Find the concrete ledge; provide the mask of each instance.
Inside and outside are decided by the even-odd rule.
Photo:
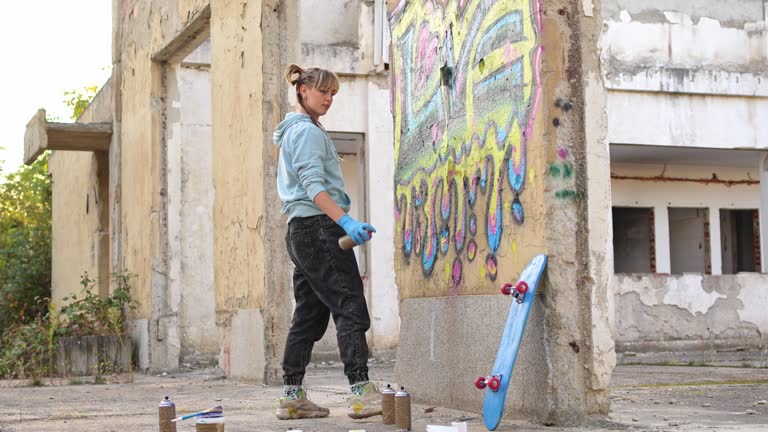
[[[31,164],[46,150],[85,151],[108,152],[111,140],[112,130],[112,123],[59,123],[47,122],[45,109],[40,109],[30,120],[26,127],[24,143],[25,147],[24,160],[26,164]]]
[[[56,373],[60,376],[84,376],[127,372],[132,370],[132,341],[129,335],[119,336],[86,336],[62,338],[59,343],[56,359]]]
[[[768,81],[765,76],[759,73],[697,68],[679,68],[668,66],[635,66],[612,59],[608,63],[608,70],[606,80],[606,86],[607,90],[691,94],[742,97],[768,97]]]
[[[179,62],[196,49],[202,43],[209,38],[210,32],[211,8],[209,4],[190,17],[180,33],[173,35],[167,43],[158,51],[152,55],[152,60],[156,62],[166,62],[170,63]]]
[[[398,385],[406,387],[417,402],[481,413],[484,392],[474,388],[473,382],[477,376],[490,374],[509,310],[510,299],[500,295],[412,299],[401,301],[401,340],[397,351],[396,374]],[[505,418],[539,422],[544,422],[550,409],[547,399],[549,370],[544,344],[544,311],[542,302],[537,296],[530,315],[506,398]]]
[[[0,389],[29,387],[50,386],[50,387],[78,385],[85,384],[129,384],[134,382],[134,372],[121,373],[95,376],[59,377],[50,377],[4,380],[0,380]]]
[[[623,341],[616,341],[616,351],[621,354],[628,353],[656,353],[679,352],[695,352],[706,353],[719,352],[764,350],[768,345],[768,338],[753,337],[751,338],[743,337],[745,338],[721,339],[723,338],[705,339],[671,340],[645,340]]]

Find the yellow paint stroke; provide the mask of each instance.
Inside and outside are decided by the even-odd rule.
[[[515,268],[519,268],[518,265],[519,258],[518,249],[518,244],[516,240],[512,240],[512,247],[511,245],[513,259]]]

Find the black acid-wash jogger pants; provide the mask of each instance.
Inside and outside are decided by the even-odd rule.
[[[344,230],[326,215],[291,219],[286,236],[287,250],[295,266],[293,278],[294,295],[296,304],[283,358],[284,385],[301,385],[315,343],[323,337],[329,321],[329,316],[333,316],[337,332],[337,339],[345,374],[351,384],[368,380],[368,348],[365,335],[370,326],[370,318],[364,294],[364,289],[353,250],[342,250],[338,244],[338,239],[345,234]]]

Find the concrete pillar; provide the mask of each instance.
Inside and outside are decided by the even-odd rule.
[[[584,97],[584,127],[586,163],[584,169],[588,174],[586,188],[588,192],[587,214],[588,218],[587,226],[590,258],[588,262],[590,277],[584,281],[591,291],[591,346],[590,389],[598,394],[598,399],[604,398],[604,392],[608,389],[611,375],[616,363],[615,345],[611,328],[611,320],[613,316],[613,293],[610,282],[613,275],[613,234],[610,161],[609,143],[607,139],[607,94],[601,74],[597,72],[600,61],[596,53],[582,59],[585,63],[593,65],[585,68],[583,93]],[[598,400],[599,409],[607,411],[609,402],[605,399]],[[585,6],[584,16],[592,16],[592,10]],[[590,20],[588,25],[595,25]]]
[[[371,342],[373,354],[378,358],[392,357],[397,346],[400,325],[397,286],[394,279],[394,249],[391,243],[382,241],[369,243],[371,296],[369,307],[372,322],[371,329]],[[395,219],[392,210],[394,206],[394,194],[381,193],[390,189],[393,183],[394,165],[394,154],[391,118],[384,116],[368,115],[367,169],[369,174],[367,181],[370,223],[377,228],[377,239],[391,239],[395,237]],[[389,113],[389,92],[387,88],[382,88],[374,83],[368,83],[368,113]]]
[[[768,272],[768,152],[763,157],[759,167],[760,179],[760,208],[759,212],[760,216],[759,222],[760,228],[760,243],[761,265],[761,270],[764,274]]]
[[[591,414],[608,412],[608,382],[615,362],[613,343],[608,325],[608,292],[610,200],[609,160],[606,139],[605,97],[598,46],[602,25],[600,1],[538,0],[510,1],[452,0],[435,7],[432,2],[388,1],[392,33],[393,109],[395,124],[396,281],[400,292],[402,320],[396,370],[398,383],[419,390],[413,394],[428,403],[479,411],[483,395],[468,385],[474,376],[491,372],[510,302],[497,293],[500,283],[514,281],[535,253],[549,253],[550,260],[528,321],[506,401],[508,417],[557,424],[578,424]]]
[[[714,207],[710,207],[708,212],[709,214],[710,250],[711,260],[711,275],[722,275],[722,260],[721,237],[721,232],[719,212],[719,208]]]
[[[654,207],[654,217],[655,225],[654,229],[655,239],[656,267],[656,273],[669,274],[671,270],[670,243],[669,230],[669,212],[666,206]]]
[[[288,111],[292,110],[289,100],[289,88],[284,78],[284,73],[288,64],[297,62],[300,53],[299,28],[299,0],[283,0],[275,8],[272,1],[262,2],[261,25],[264,36],[262,42],[263,67],[261,71],[263,77],[262,136],[263,143],[259,156],[265,161],[260,185],[265,203],[263,218],[263,240],[265,264],[264,276],[265,290],[264,323],[265,362],[264,379],[269,384],[282,384],[282,369],[281,364],[286,336],[289,329],[293,308],[293,297],[292,280],[293,266],[285,248],[285,220],[280,211],[281,207],[276,185],[278,151],[271,141],[275,127]]]

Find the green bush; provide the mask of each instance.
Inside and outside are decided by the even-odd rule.
[[[58,335],[56,322],[49,319],[49,315],[36,316],[32,322],[21,324],[16,324],[10,327],[4,332],[0,341],[0,377],[15,378],[33,378],[37,380],[44,376],[50,376],[53,372],[53,363],[56,346],[55,340]]]
[[[64,324],[63,332],[66,336],[109,335],[121,336],[125,330],[126,311],[135,309],[136,305],[130,295],[130,281],[135,275],[126,272],[112,273],[113,289],[110,297],[102,298],[93,292],[98,282],[90,278],[87,273],[82,274],[80,283],[83,288],[79,299],[77,294],[62,299],[70,302],[61,309],[62,320]]]
[[[71,302],[59,309],[47,298],[36,298],[37,309],[47,308],[47,313],[35,316],[30,322],[13,324],[5,330],[0,338],[0,378],[33,378],[37,380],[46,376],[52,376],[55,371],[56,352],[60,338],[65,337],[100,335],[111,335],[120,336],[125,333],[126,312],[137,307],[131,296],[130,280],[136,276],[125,271],[111,274],[113,290],[110,296],[102,298],[92,292],[98,283],[85,272],[81,277],[81,294],[63,298]]]
[[[38,299],[50,298],[51,292],[51,181],[47,171],[48,154],[44,154],[31,165],[23,166],[13,173],[7,175],[4,183],[0,184],[0,334],[12,324],[29,324],[47,311],[47,303]]]

